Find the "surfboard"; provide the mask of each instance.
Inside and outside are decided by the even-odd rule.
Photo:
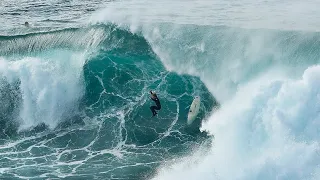
[[[190,125],[196,118],[199,112],[200,108],[200,98],[199,96],[195,96],[195,97],[190,107],[188,114],[187,124]]]

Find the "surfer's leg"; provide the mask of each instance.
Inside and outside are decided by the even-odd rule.
[[[155,106],[151,106],[150,108],[152,112],[153,116],[154,116],[158,113],[154,110],[158,108]]]

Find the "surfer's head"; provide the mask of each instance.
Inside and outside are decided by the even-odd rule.
[[[155,91],[150,91],[152,97],[157,97],[157,96]]]
[[[27,27],[29,27],[29,23],[27,22],[26,22],[23,24]]]

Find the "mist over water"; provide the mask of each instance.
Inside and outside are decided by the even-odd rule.
[[[200,156],[194,154],[182,161],[172,167],[168,165],[159,171],[159,176],[153,179],[181,179],[185,178],[196,179],[200,177],[204,179],[272,179],[276,178],[283,179],[317,179],[319,170],[319,120],[318,109],[319,103],[314,98],[318,99],[317,81],[319,73],[319,67],[315,66],[307,69],[301,78],[297,80],[288,79],[270,80],[256,82],[240,89],[232,100],[222,105],[220,110],[211,117],[207,123],[203,124],[203,130],[206,130],[215,135],[213,146],[210,153],[206,156]],[[195,166],[194,161],[198,163]]]

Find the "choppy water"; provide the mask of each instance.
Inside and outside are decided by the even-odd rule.
[[[213,2],[209,1],[60,1],[6,1],[0,2],[0,78],[0,122],[1,126],[0,141],[0,179],[316,179],[320,178],[320,157],[319,80],[320,76],[319,57],[320,35],[318,31],[320,13],[316,10],[320,3],[316,1],[292,2],[262,1]],[[202,98],[200,114],[191,126],[187,126],[186,122],[189,105],[196,94]],[[157,92],[163,107],[156,118],[151,118],[149,92],[150,88]],[[24,27],[24,21],[30,22],[30,27]]]

